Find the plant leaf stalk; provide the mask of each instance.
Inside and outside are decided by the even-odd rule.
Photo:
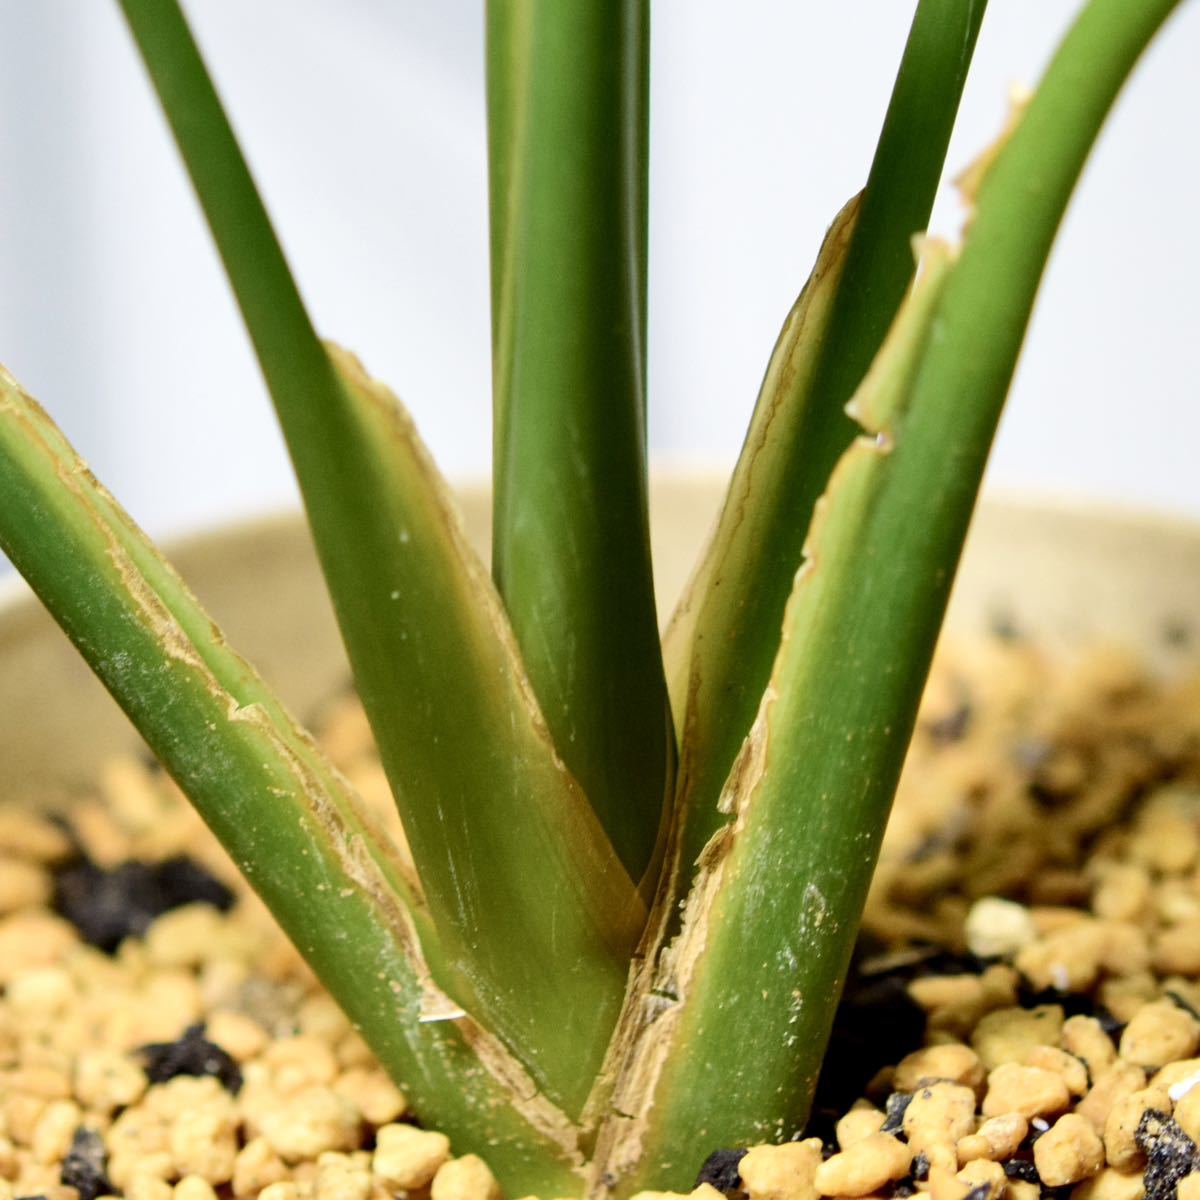
[[[689,1167],[713,1147],[790,1136],[805,1118],[881,838],[990,446],[1054,236],[1087,155],[1128,73],[1178,0],[1129,5],[1122,0],[1089,0],[1057,51],[1033,99],[967,191],[974,208],[960,253],[930,242],[913,289],[850,409],[864,431],[839,462],[818,510],[788,607],[770,684],[721,798],[726,823],[706,846],[679,938],[662,952],[650,980],[656,994],[674,997],[626,1040],[628,1092],[618,1088],[616,1108],[637,1117],[611,1122],[612,1145],[598,1159],[624,1196],[653,1174],[657,1186],[686,1186]]]
[[[586,793],[633,879],[653,874],[673,772],[674,746],[652,585],[646,484],[646,270],[649,14],[648,0],[488,0],[487,37],[494,402],[493,571],[554,742]]]
[[[643,918],[633,885],[548,736],[491,582],[462,537],[452,501],[395,397],[373,384],[348,354],[331,353],[316,337],[243,156],[176,0],[122,0],[122,6],[201,202],[261,365],[288,445],[355,678],[417,861],[424,895],[446,953],[443,984],[470,1013],[502,1037],[554,1102],[573,1112],[581,1107],[620,1008],[629,949]]]

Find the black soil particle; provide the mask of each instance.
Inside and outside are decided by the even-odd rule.
[[[81,1200],[95,1200],[98,1196],[112,1193],[114,1189],[106,1175],[107,1157],[103,1141],[99,1133],[94,1130],[81,1126],[75,1130],[70,1148],[62,1164],[60,1177],[62,1185],[75,1188],[78,1192]]]
[[[892,1134],[902,1134],[904,1116],[912,1099],[912,1093],[902,1092],[893,1092],[887,1098],[885,1110],[885,1119],[880,1132]]]
[[[1200,1151],[1195,1143],[1172,1118],[1160,1111],[1148,1110],[1143,1114],[1135,1133],[1135,1142],[1148,1158],[1144,1174],[1145,1200],[1174,1200],[1179,1181],[1200,1168]]]
[[[1168,998],[1180,1008],[1195,1019],[1200,1020],[1200,1011],[1175,990],[1168,989],[1164,989],[1164,995]]]
[[[1119,1043],[1125,1028],[1125,1023],[1119,1021],[1111,1011],[1102,1005],[1097,1005],[1095,1010],[1094,1015],[1103,1030],[1115,1044]]]
[[[1035,1184],[1041,1184],[1040,1176],[1034,1163],[1031,1159],[1012,1159],[1003,1163],[1003,1170],[1008,1178]]]
[[[213,1076],[231,1093],[236,1094],[242,1086],[242,1074],[235,1060],[221,1047],[205,1038],[205,1025],[195,1024],[187,1028],[175,1042],[149,1044],[140,1049],[147,1077],[153,1083],[163,1083],[179,1075],[200,1076]]]
[[[696,1178],[695,1188],[706,1182],[732,1200],[739,1200],[744,1195],[738,1166],[748,1151],[745,1149],[717,1149],[710,1154],[702,1166]]]
[[[925,723],[924,728],[931,741],[940,745],[946,745],[960,741],[966,736],[972,720],[973,710],[969,701],[964,699],[949,713]]]
[[[991,1185],[984,1183],[969,1191],[962,1200],[987,1200],[991,1194]]]
[[[827,1139],[833,1124],[859,1098],[878,1071],[924,1044],[925,1014],[907,992],[907,979],[921,972],[908,965],[905,969],[869,977],[851,978],[838,1008],[814,1099],[813,1116],[804,1135]]]
[[[192,859],[180,856],[156,864],[130,860],[108,870],[83,857],[69,862],[56,874],[54,905],[57,912],[71,922],[85,941],[112,954],[126,936],[143,934],[156,918],[166,912],[190,903],[205,902],[225,912],[233,905],[233,893]]]
[[[919,1182],[923,1182],[928,1179],[930,1168],[930,1163],[928,1158],[923,1152],[919,1152],[912,1160],[911,1167],[911,1174],[913,1179]]]
[[[1064,1017],[1095,1015],[1096,1007],[1094,999],[1089,995],[1080,992],[1062,991],[1055,988],[1034,989],[1023,977],[1018,986],[1018,1004],[1025,1008],[1032,1008],[1044,1005],[1058,1005],[1063,1009]]]

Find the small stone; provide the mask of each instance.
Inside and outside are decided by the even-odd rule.
[[[502,1194],[498,1184],[487,1165],[477,1155],[469,1154],[444,1163],[436,1172],[430,1190],[431,1200],[502,1200]]]
[[[449,1158],[449,1139],[442,1133],[421,1130],[409,1125],[394,1124],[380,1128],[376,1135],[376,1146],[372,1160],[372,1173],[386,1186],[399,1189],[417,1189],[429,1184],[439,1169]]]
[[[931,1200],[965,1200],[971,1192],[971,1187],[956,1176],[949,1168],[934,1166],[929,1173],[927,1194]],[[986,1200],[987,1193],[986,1189],[978,1200]]]
[[[209,1182],[196,1175],[185,1175],[173,1188],[173,1200],[217,1200],[215,1191]]]
[[[1191,977],[1200,976],[1200,918],[1193,918],[1157,932],[1154,936],[1151,947],[1151,955],[1156,970],[1163,974],[1175,974]]]
[[[264,1113],[260,1121],[262,1135],[286,1163],[314,1158],[325,1151],[353,1149],[358,1143],[360,1127],[359,1114],[352,1104],[328,1088],[314,1087],[290,1097],[286,1105]]]
[[[844,1115],[836,1123],[836,1134],[838,1145],[843,1150],[864,1138],[880,1131],[884,1123],[885,1114],[867,1101],[860,1100]]]
[[[1146,1111],[1157,1111],[1170,1115],[1172,1104],[1168,1093],[1160,1088],[1152,1087],[1136,1091],[1118,1101],[1113,1107],[1105,1123],[1103,1138],[1108,1164],[1119,1170],[1128,1171],[1140,1166],[1144,1156],[1137,1142],[1137,1132]]]
[[[87,1107],[105,1113],[131,1105],[144,1093],[148,1085],[147,1076],[140,1066],[128,1056],[109,1049],[96,1049],[81,1052],[76,1060],[74,1079],[74,1093],[78,1100]]]
[[[818,1166],[815,1175],[815,1182],[818,1193],[829,1196],[863,1197],[870,1194],[888,1182],[901,1178],[908,1173],[910,1153],[907,1147],[890,1134],[876,1133],[856,1143],[848,1149],[833,1156]]]
[[[1028,910],[1025,906],[1012,901],[996,897],[985,897],[974,902],[965,921],[964,933],[969,950],[982,958],[1011,957],[1035,939],[1036,933]]]
[[[288,1177],[288,1168],[264,1137],[256,1137],[247,1142],[237,1153],[234,1163],[232,1177],[233,1192],[237,1196],[257,1195],[270,1184],[285,1181]]]
[[[1058,1045],[1064,1021],[1063,1009],[1058,1005],[1041,1005],[1031,1009],[1013,1007],[996,1010],[982,1017],[971,1036],[971,1043],[986,1069],[991,1070],[1005,1063],[1020,1063],[1036,1045]]]
[[[229,1182],[232,1178],[238,1149],[235,1124],[228,1112],[210,1109],[197,1109],[180,1114],[171,1128],[169,1138],[170,1151],[180,1172],[199,1175],[215,1186]]]
[[[1200,1083],[1200,1058],[1192,1058],[1172,1062],[1159,1069],[1150,1080],[1150,1086],[1165,1088],[1171,1096],[1172,1100],[1178,1102],[1189,1091]]]
[[[299,1035],[277,1040],[267,1047],[261,1059],[271,1070],[273,1087],[281,1095],[286,1096],[310,1086],[333,1084],[339,1069],[335,1054],[326,1042],[317,1037],[309,1035]]]
[[[6,986],[28,971],[58,965],[77,941],[74,931],[66,922],[42,909],[23,909],[0,919],[0,986]]]
[[[1096,993],[1102,1007],[1108,1015],[1114,1036],[1119,1036],[1122,1026],[1128,1023],[1142,1006],[1160,998],[1158,982],[1148,971],[1133,976],[1109,978],[1102,981]]]
[[[908,983],[907,992],[928,1015],[929,1026],[961,1037],[966,1035],[990,1005],[987,990],[981,976],[974,974],[961,975],[933,975],[919,976]]]
[[[978,1159],[967,1164],[958,1172],[956,1178],[968,1189],[967,1194],[974,1200],[998,1200],[1007,1187],[1007,1178],[1003,1169],[998,1163],[984,1159]]]
[[[372,1185],[368,1156],[360,1154],[351,1155],[334,1152],[326,1152],[318,1159],[314,1191],[314,1200],[368,1200]]]
[[[299,1200],[299,1188],[293,1181],[283,1181],[268,1185],[259,1193],[258,1200]]]
[[[1158,1094],[1166,1096],[1166,1100],[1153,1105],[1147,1105],[1172,1116],[1186,1134],[1194,1140],[1200,1139],[1200,1088],[1191,1088],[1184,1093],[1178,1102],[1172,1106],[1169,1091],[1164,1093],[1161,1089],[1151,1089]]]
[[[71,841],[64,830],[45,816],[13,804],[6,804],[0,811],[0,853],[12,859],[52,865],[68,857],[72,851]]]
[[[957,1146],[958,1160],[963,1163],[979,1159],[999,1161],[1009,1158],[1015,1153],[1028,1134],[1029,1128],[1028,1120],[1021,1113],[1008,1113],[985,1119],[973,1134],[968,1134],[959,1139]]]
[[[1028,1118],[1052,1116],[1065,1110],[1070,1105],[1070,1093],[1061,1076],[1041,1068],[1024,1066],[1008,1062],[991,1071],[988,1078],[988,1089],[981,1109],[985,1116],[999,1116],[1011,1113],[1018,1113]]]
[[[1077,1015],[1069,1018],[1064,1022],[1061,1037],[1062,1048],[1084,1062],[1090,1075],[1093,1080],[1116,1060],[1116,1048],[1096,1017]]]
[[[1117,863],[1106,866],[1093,893],[1092,907],[1097,916],[1109,920],[1138,921],[1148,907],[1151,897],[1151,884],[1149,876],[1144,867],[1130,863]]]
[[[777,1145],[762,1145],[751,1148],[740,1161],[740,1185],[746,1192],[750,1200],[817,1200],[815,1176],[822,1159],[822,1146],[819,1138],[809,1139]],[[708,1180],[723,1193],[733,1189],[722,1188],[716,1180]]]
[[[1036,1046],[1027,1054],[1025,1064],[1052,1071],[1060,1076],[1071,1093],[1076,1096],[1083,1096],[1088,1091],[1088,1076],[1086,1067],[1081,1060],[1061,1049],[1049,1046]]]
[[[52,893],[52,881],[46,870],[36,863],[0,855],[0,915],[6,915],[22,909],[44,905]]]
[[[223,1048],[239,1065],[259,1055],[265,1048],[269,1040],[267,1032],[258,1021],[242,1013],[218,1009],[208,1017],[205,1033],[212,1043]]]
[[[900,1092],[911,1092],[928,1083],[945,1080],[979,1090],[984,1083],[986,1075],[983,1065],[977,1053],[969,1047],[960,1043],[948,1043],[923,1048],[905,1056],[896,1067],[893,1085]]]
[[[1010,1178],[1008,1184],[1006,1195],[1008,1200],[1041,1200],[1041,1189],[1039,1185],[1018,1179]]]
[[[407,1111],[407,1098],[382,1070],[359,1067],[341,1073],[332,1083],[333,1090],[353,1103],[367,1121],[376,1126],[392,1123]]]
[[[914,1147],[945,1138],[955,1141],[973,1131],[976,1102],[974,1093],[969,1087],[942,1082],[929,1085],[914,1093],[903,1117],[903,1131]]]
[[[1151,963],[1151,954],[1145,931],[1139,926],[1129,922],[1106,921],[1101,924],[1104,938],[1099,961],[1100,969],[1109,975],[1122,976],[1134,975],[1146,971]]]
[[[107,1175],[116,1189],[127,1190],[134,1180],[140,1177],[149,1177],[167,1180],[176,1174],[174,1159],[166,1149],[149,1152],[124,1153],[115,1151],[110,1156]]]
[[[124,1191],[125,1200],[173,1200],[173,1188],[166,1180],[155,1176],[138,1174],[130,1180]]]
[[[46,1165],[58,1163],[65,1158],[73,1146],[75,1133],[79,1126],[81,1113],[77,1105],[71,1100],[59,1100],[49,1103],[43,1111],[34,1129],[31,1146],[35,1160]]]
[[[1120,1056],[1127,1061],[1148,1068],[1160,1067],[1175,1060],[1190,1058],[1200,1046],[1200,1022],[1169,1000],[1163,1000],[1142,1006],[1128,1024],[1120,1040]]]
[[[1071,1193],[1071,1200],[1141,1200],[1145,1195],[1145,1186],[1141,1171],[1125,1173],[1112,1168],[1105,1168],[1096,1175],[1076,1186]]]
[[[1046,1186],[1055,1187],[1077,1183],[1098,1173],[1105,1164],[1103,1143],[1090,1122],[1075,1113],[1068,1113],[1058,1119],[1053,1126],[1034,1143],[1033,1150],[1034,1161],[1042,1181]]]
[[[1019,952],[1015,959],[1015,965],[1036,990],[1051,990],[1067,993],[1088,991],[1097,980],[1107,932],[1099,922],[1083,919],[1037,939]]]
[[[1146,1074],[1143,1069],[1132,1064],[1119,1060],[1096,1077],[1091,1089],[1076,1107],[1076,1111],[1087,1118],[1098,1132],[1103,1132],[1110,1112],[1118,1101],[1146,1086]]]
[[[196,902],[173,908],[155,918],[143,935],[144,951],[149,962],[157,966],[197,968],[207,962],[224,958],[248,959],[253,951],[251,942],[242,931],[228,922],[222,912],[208,903]]]

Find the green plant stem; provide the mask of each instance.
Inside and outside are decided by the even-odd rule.
[[[456,1149],[483,1153],[512,1194],[539,1189],[561,1195],[577,1189],[578,1152],[572,1152],[573,1132],[543,1104],[514,1101],[512,1070],[496,1040],[469,1021],[435,1019],[455,1009],[430,976],[441,951],[419,897],[408,884],[398,854],[345,782],[247,663],[236,654],[184,583],[89,471],[45,414],[0,367],[0,544],[186,794],[388,1070],[400,1080],[426,1119],[454,1133]]]
[[[642,919],[635,890],[576,783],[563,768],[549,740],[491,582],[463,538],[453,504],[397,399],[370,381],[348,355],[331,353],[317,340],[241,153],[176,0],[122,0],[122,5],[197,191],[254,344],[286,438],[350,660],[420,872],[422,886],[445,953],[441,985],[508,1044],[550,1098],[570,1113],[581,1108],[622,1001],[628,952]]]
[[[652,589],[647,514],[645,425],[648,0],[488,0],[487,38],[495,433],[493,569],[536,693],[559,751],[580,782],[632,877],[642,879],[658,845],[673,762],[673,742]]]
[[[617,1126],[603,1169],[625,1176],[617,1192],[624,1195],[652,1176],[658,1186],[684,1187],[713,1145],[742,1145],[791,1135],[804,1120],[885,822],[987,456],[1051,243],[1085,158],[1122,84],[1145,46],[1179,0],[1090,0],[1060,46],[1034,99],[984,175],[965,245],[956,261],[934,243],[926,249],[923,275],[853,403],[866,432],[839,461],[794,588],[770,685],[722,800],[730,819],[706,849],[679,939],[660,960],[655,993],[676,998],[628,1036],[633,1066],[652,1064],[616,1097],[619,1110],[641,1115]]]
[[[985,8],[985,0],[923,0],[917,7],[867,182],[855,206],[838,218],[811,280],[780,333],[715,533],[667,634],[673,705],[681,722],[680,805],[686,827],[678,846],[677,897],[689,886],[691,865],[724,819],[715,802],[754,717],[775,656],[783,614],[816,502],[857,428],[843,410],[880,345],[913,274],[912,235],[926,228],[958,105]]]

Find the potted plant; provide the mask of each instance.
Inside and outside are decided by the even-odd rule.
[[[496,455],[492,576],[467,542],[450,496],[399,403],[346,352],[317,338],[176,0],[121,0],[203,206],[272,392],[355,678],[417,866],[416,877],[364,814],[350,788],[17,382],[0,375],[0,542],[426,1120],[485,1156],[509,1194],[628,1196],[647,1186],[687,1187],[710,1149],[787,1138],[803,1124],[984,464],[1054,233],[1089,149],[1122,83],[1175,0],[1088,0],[1033,95],[962,185],[972,211],[962,245],[910,240],[925,226],[984,4],[920,0],[866,187],[835,217],[811,277],[783,327],[714,533],[660,643],[651,581],[644,434],[647,5],[492,3],[487,14]]]

